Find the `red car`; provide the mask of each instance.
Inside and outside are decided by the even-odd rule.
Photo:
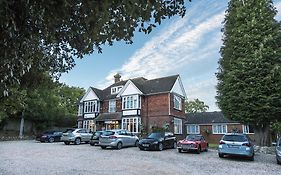
[[[199,155],[201,151],[208,151],[208,143],[204,138],[202,135],[189,135],[183,140],[181,140],[179,141],[177,146],[178,152],[187,151],[196,151]]]

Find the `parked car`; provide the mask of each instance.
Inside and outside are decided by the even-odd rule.
[[[157,150],[162,151],[163,149],[170,148],[175,148],[177,147],[177,143],[176,138],[173,134],[174,133],[166,132],[154,132],[156,133],[151,133],[148,137],[141,140],[139,142],[138,146],[140,150]]]
[[[123,147],[132,146],[137,146],[139,141],[139,138],[135,135],[131,133],[126,130],[116,129],[118,130],[111,130],[103,131],[105,132],[101,135],[100,136],[99,140],[99,144],[103,150],[104,149],[107,147],[111,147],[115,148],[120,149]]]
[[[79,129],[75,129],[76,128],[72,129],[67,129],[63,134],[61,138],[61,142],[62,140],[66,145],[70,145],[68,144],[73,143],[77,145],[81,144],[81,142],[86,142],[86,143],[90,142],[90,141],[92,134],[93,133],[91,133],[85,129],[81,128]]]
[[[178,152],[187,151],[196,151],[199,155],[201,151],[208,151],[208,143],[202,135],[188,135],[184,140],[180,140],[178,143],[177,150],[178,148]]]
[[[43,132],[43,133],[36,136],[36,140],[42,142],[47,142],[51,143],[53,142],[57,142],[61,141],[61,137],[63,133],[64,132],[56,131],[45,131],[47,132]]]
[[[281,165],[281,136],[277,142],[276,149],[276,154],[277,164]]]
[[[100,144],[99,143],[99,137],[105,132],[103,131],[97,131],[94,133],[93,134],[90,140],[90,145],[93,146]]]
[[[223,136],[219,143],[218,152],[219,157],[222,158],[226,155],[233,156],[243,156],[248,158],[248,159],[253,161],[254,159],[254,154],[255,156],[253,145],[250,139],[247,135],[238,133],[228,133]]]

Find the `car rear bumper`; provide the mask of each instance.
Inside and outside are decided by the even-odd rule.
[[[118,142],[116,141],[112,142],[99,142],[99,145],[102,146],[112,147],[116,147]]]
[[[219,147],[218,152],[220,154],[228,155],[237,156],[241,156],[252,157],[254,155],[254,151],[250,149],[248,150],[241,151],[243,150],[241,150],[237,151],[239,150],[225,149],[220,149]]]

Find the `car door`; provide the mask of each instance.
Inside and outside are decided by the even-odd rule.
[[[84,129],[82,129],[77,132],[79,133],[81,137],[81,141],[89,141],[87,131]]]
[[[128,146],[129,145],[128,141],[129,143],[127,133],[125,130],[121,130],[117,132],[118,134],[119,141],[120,139],[123,145],[124,146]]]

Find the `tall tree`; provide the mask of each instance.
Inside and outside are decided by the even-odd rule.
[[[188,113],[206,112],[209,108],[209,106],[204,103],[205,102],[198,100],[200,99],[196,99],[192,101],[186,101],[185,104],[185,112]]]
[[[7,89],[13,85],[20,82],[21,77],[33,67],[43,69],[47,68],[54,75],[58,76],[63,72],[70,70],[75,64],[74,57],[82,58],[85,54],[89,54],[95,51],[101,52],[101,46],[106,44],[112,45],[114,41],[118,41],[122,40],[128,43],[132,43],[135,30],[146,33],[150,33],[156,24],[160,24],[163,19],[177,15],[184,16],[185,12],[184,0],[139,0],[141,1],[129,0],[124,1],[116,0],[55,0],[41,1],[19,0],[1,0],[0,3],[0,65],[0,94],[7,95]]]
[[[231,0],[228,5],[223,31],[224,32],[223,45],[221,48],[221,58],[219,61],[219,69],[217,75],[218,80],[217,91],[217,101],[220,108],[224,114],[232,119],[247,123],[254,124],[257,144],[262,145],[270,145],[270,138],[269,127],[271,121],[281,120],[281,39],[280,24],[274,18],[277,12],[271,0]]]

